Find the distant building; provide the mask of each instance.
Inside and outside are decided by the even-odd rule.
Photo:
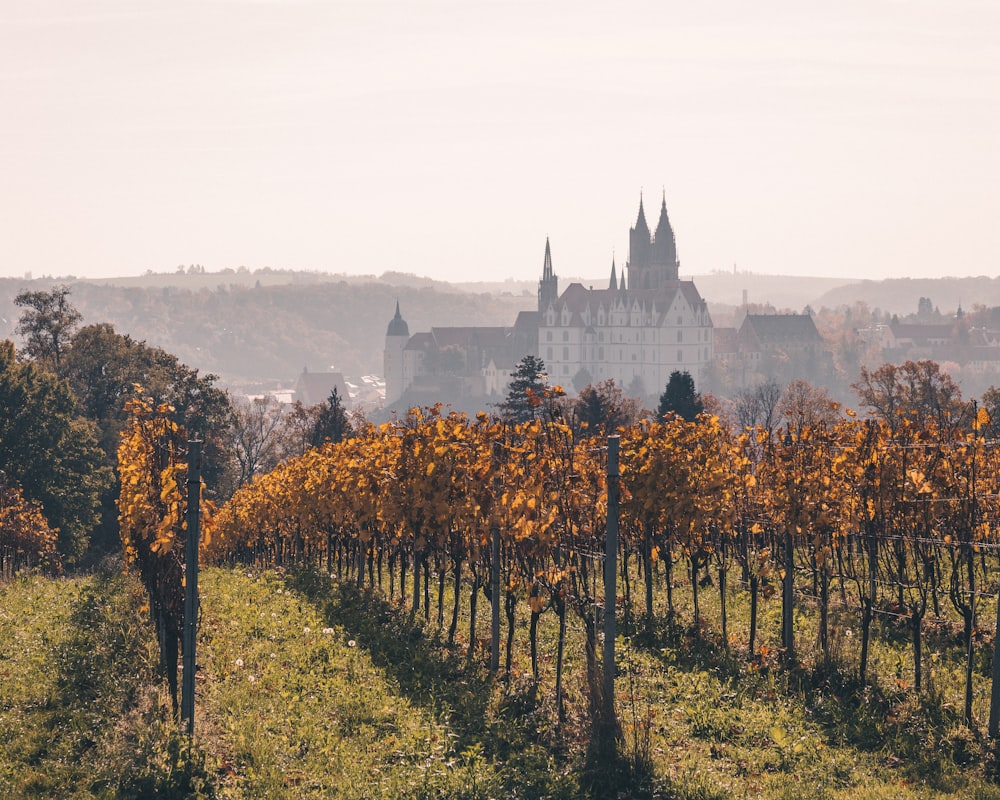
[[[410,407],[444,400],[461,409],[465,400],[475,401],[480,406],[501,399],[506,390],[514,364],[527,354],[533,338],[537,338],[537,329],[532,332],[532,318],[520,315],[514,327],[486,326],[432,327],[430,331],[408,335],[408,326],[402,318],[397,303],[397,311],[387,330],[384,358],[386,376],[385,389],[386,406]]]
[[[825,349],[825,344],[810,314],[747,314],[739,330],[737,339],[739,352],[746,361],[759,361],[770,355],[780,355],[784,357],[812,359],[820,356]]]
[[[769,378],[783,383],[801,378],[821,385],[831,380],[834,373],[832,356],[811,315],[805,314],[747,314],[736,332],[734,355],[730,346],[716,365],[730,374],[729,384],[734,388],[745,387]]]
[[[672,371],[687,371],[699,385],[704,367],[713,360],[713,325],[706,303],[691,280],[680,280],[675,241],[664,198],[655,234],[650,234],[641,198],[636,225],[630,229],[630,253],[620,281],[613,261],[607,289],[593,289],[574,282],[559,296],[548,241],[538,293],[540,314],[538,354],[548,369],[550,381],[570,385],[614,379],[618,385],[637,394],[659,393],[665,387]]]
[[[297,381],[293,395],[293,402],[300,402],[305,406],[312,406],[328,400],[332,391],[336,389],[344,407],[348,409],[351,405],[351,397],[342,372],[311,372],[304,368]]]
[[[706,303],[691,280],[680,280],[675,240],[664,198],[655,234],[650,234],[641,198],[637,221],[630,230],[630,256],[619,280],[614,262],[607,288],[595,290],[574,282],[560,295],[548,239],[546,243],[536,311],[521,311],[513,327],[436,328],[411,335],[398,305],[387,329],[384,358],[387,404],[415,405],[457,395],[467,398],[503,398],[515,366],[527,354],[537,355],[545,363],[551,382],[570,388],[579,384],[613,379],[620,387],[643,395],[661,392],[675,369],[689,372],[697,383],[713,357],[713,325]]]

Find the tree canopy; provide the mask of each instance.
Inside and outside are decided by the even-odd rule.
[[[26,356],[58,372],[64,353],[81,318],[81,314],[67,300],[70,290],[67,286],[57,286],[49,290],[23,291],[14,298],[15,305],[25,309],[20,318],[16,331],[25,338],[24,352]]]
[[[673,371],[661,396],[657,413],[658,418],[662,420],[668,413],[675,413],[688,422],[692,421],[704,410],[700,395],[696,392],[693,378],[688,371]]]
[[[67,383],[33,362],[18,363],[12,341],[0,342],[0,470],[20,486],[26,499],[39,503],[49,524],[58,530],[58,549],[65,560],[71,561],[81,556],[87,545],[90,531],[98,524],[101,492],[110,484],[111,472],[105,465],[97,441],[94,424],[76,416],[74,399]]]
[[[599,435],[604,436],[612,434],[619,428],[634,423],[639,415],[639,402],[631,397],[626,397],[623,391],[615,383],[612,378],[599,383],[595,386],[589,385],[582,390],[572,404],[575,421],[582,431],[591,436]]]

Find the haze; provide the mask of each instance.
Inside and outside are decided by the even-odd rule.
[[[211,271],[238,265],[375,274],[394,269],[446,280],[537,278],[549,235],[557,274],[599,275],[627,257],[627,234],[643,190],[650,209],[665,191],[684,275],[731,269],[797,275],[886,277],[996,274],[1000,233],[1000,6],[992,2],[706,2],[702,3],[460,2],[88,2],[5,2],[0,10],[0,216],[0,275],[117,276],[199,263]]]

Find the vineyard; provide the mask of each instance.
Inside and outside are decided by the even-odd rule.
[[[989,415],[971,403],[961,415],[859,419],[852,411],[788,417],[784,426],[735,431],[707,413],[687,422],[676,414],[599,435],[563,416],[553,397],[532,397],[538,418],[513,425],[481,413],[474,419],[436,407],[413,409],[406,416],[307,451],[243,486],[205,521],[202,554],[206,562],[327,577],[357,593],[349,602],[401,613],[436,637],[445,653],[463,653],[519,697],[528,686],[533,708],[549,720],[553,753],[582,751],[593,768],[651,769],[656,714],[654,655],[665,667],[683,654],[740,686],[760,676],[780,677],[786,692],[822,687],[821,696],[861,712],[874,696],[884,706],[871,731],[854,731],[874,748],[903,697],[926,701],[967,732],[955,760],[997,737],[998,708],[991,690],[1000,526],[1000,453],[991,437]],[[170,409],[135,399],[119,453],[122,487],[120,507],[124,553],[146,588],[175,707],[186,524],[181,432],[167,418]],[[785,769],[800,745],[778,724],[765,738],[780,751]],[[722,742],[742,728],[717,722],[697,724]],[[330,591],[305,582],[317,603]]]
[[[983,612],[995,608],[1000,486],[1000,452],[983,434],[988,415],[977,412],[948,426],[931,421],[858,419],[848,411],[836,423],[790,424],[773,433],[759,429],[734,435],[713,417],[647,423],[621,432],[621,503],[617,614],[630,627],[649,631],[676,618],[675,597],[689,591],[695,631],[717,630],[724,647],[753,667],[777,656],[789,667],[797,663],[799,637],[815,642],[820,662],[832,660],[834,614],[857,618],[857,656],[850,669],[867,681],[875,618],[893,618],[912,642],[912,662],[899,679],[918,693],[926,687],[926,631],[952,625],[965,655],[964,721],[975,728],[974,681],[991,664],[991,622]],[[607,507],[606,443],[555,418],[510,426],[482,415],[475,420],[433,407],[314,450],[244,487],[219,511],[207,553],[218,561],[233,559],[265,565],[313,564],[367,586],[384,588],[388,595],[447,628],[447,643],[455,643],[460,603],[469,603],[472,619],[496,558],[501,575],[505,665],[510,669],[518,608],[526,604],[532,671],[537,680],[537,622],[549,611],[559,620],[555,687],[556,709],[564,715],[561,666],[566,625],[571,620],[583,629],[593,717],[599,712],[599,629]],[[781,606],[780,646],[760,629],[760,606],[779,593]],[[730,603],[744,594],[746,638],[731,635]],[[796,606],[816,608],[816,629],[805,634],[795,629]],[[715,618],[704,618],[702,596],[716,592]],[[473,626],[464,639],[474,646],[480,636]],[[663,592],[665,612],[653,602]]]

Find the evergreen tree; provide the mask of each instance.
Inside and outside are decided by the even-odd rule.
[[[672,371],[664,391],[660,398],[657,414],[660,420],[669,413],[675,413],[687,421],[692,421],[704,410],[700,395],[695,390],[695,384],[689,372],[685,371]]]
[[[616,385],[613,379],[608,379],[597,384],[585,387],[573,402],[572,407],[576,422],[583,434],[589,436],[604,436],[613,434],[619,428],[633,423],[639,415],[639,402],[633,398],[626,397],[622,390]]]
[[[312,445],[317,446],[321,445],[325,442],[339,443],[350,436],[352,431],[348,417],[336,387],[334,387],[328,399],[318,405],[317,414],[311,438]]]
[[[536,417],[548,387],[544,362],[536,356],[526,355],[519,363],[512,376],[506,399],[498,405],[501,417],[507,422],[516,423],[530,420]]]

